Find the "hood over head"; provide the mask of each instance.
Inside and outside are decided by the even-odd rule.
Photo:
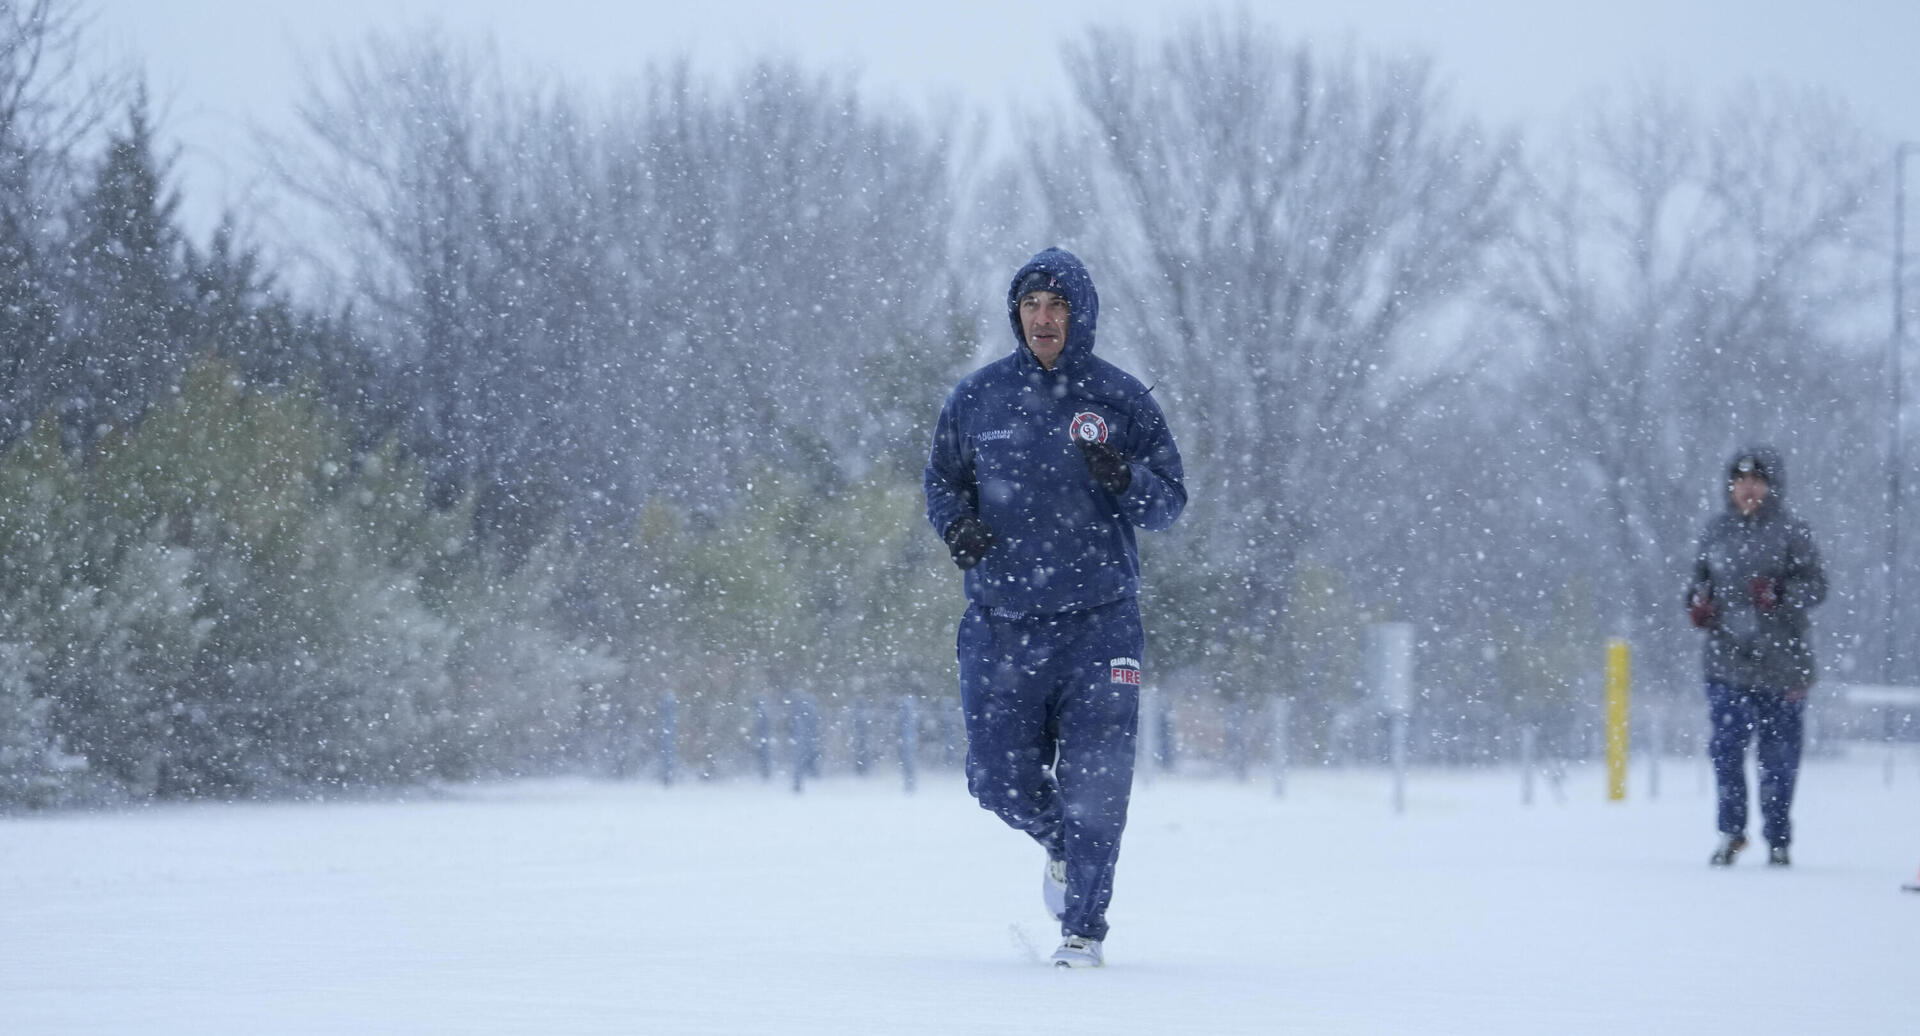
[[[1756,474],[1767,482],[1769,489],[1764,507],[1777,507],[1784,494],[1786,481],[1783,460],[1779,451],[1767,445],[1756,445],[1744,448],[1736,452],[1729,461],[1726,470],[1726,480],[1729,487],[1742,474]],[[1730,500],[1728,506],[1733,507]]]
[[[1048,290],[1065,297],[1070,309],[1067,339],[1062,355],[1063,363],[1092,352],[1095,343],[1098,312],[1098,297],[1089,273],[1079,259],[1071,253],[1056,247],[1050,247],[1034,255],[1014,275],[1010,283],[1007,301],[1009,318],[1019,351],[1030,356],[1021,327],[1018,306],[1020,297],[1034,290]]]

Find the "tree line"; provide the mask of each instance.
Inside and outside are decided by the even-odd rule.
[[[1458,110],[1430,61],[1298,45],[1249,15],[1200,15],[1162,38],[1097,28],[1066,49],[1067,94],[1015,127],[1008,156],[995,154],[977,114],[877,107],[846,80],[773,58],[723,77],[670,61],[607,97],[507,74],[493,52],[432,33],[371,37],[310,78],[296,128],[272,143],[284,205],[315,230],[279,237],[238,213],[198,243],[181,226],[167,151],[139,82],[82,78],[85,24],[64,0],[0,1],[0,703],[0,803],[256,794],[568,769],[632,772],[670,695],[681,756],[716,774],[743,767],[745,704],[809,693],[833,705],[948,692],[957,585],[919,514],[919,468],[940,395],[968,368],[1011,346],[1000,301],[1008,271],[1056,242],[1087,258],[1106,299],[1102,345],[1153,383],[1186,454],[1194,506],[1172,534],[1146,539],[1152,665],[1175,694],[1292,700],[1297,758],[1311,756],[1369,714],[1358,652],[1365,622],[1393,618],[1421,626],[1422,708],[1449,729],[1519,717],[1577,734],[1604,636],[1631,636],[1654,694],[1688,694],[1688,639],[1673,599],[1727,452],[1749,438],[1778,443],[1839,580],[1819,631],[1831,673],[1875,664],[1880,624],[1881,456],[1887,207],[1883,142],[1817,89],[1759,85],[1706,106],[1652,84],[1598,99],[1558,137],[1536,141]]]

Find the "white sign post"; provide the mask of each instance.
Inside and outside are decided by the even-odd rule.
[[[1412,705],[1415,633],[1413,624],[1402,622],[1373,623],[1368,629],[1367,646],[1368,689],[1389,719],[1390,753],[1393,778],[1392,802],[1395,813],[1404,812],[1409,717]]]

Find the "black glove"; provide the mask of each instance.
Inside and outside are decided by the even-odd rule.
[[[1103,442],[1075,439],[1093,478],[1109,492],[1117,496],[1123,494],[1131,484],[1131,466],[1113,446]]]
[[[955,564],[963,571],[972,568],[996,542],[996,537],[988,525],[975,515],[961,515],[948,525],[943,538],[949,549]]]

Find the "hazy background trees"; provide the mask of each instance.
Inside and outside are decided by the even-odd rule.
[[[18,436],[40,409],[53,404],[70,374],[56,330],[67,238],[62,215],[75,200],[70,193],[94,128],[125,99],[121,84],[84,80],[78,66],[83,40],[78,10],[61,0],[7,0],[0,4],[0,278],[0,343],[4,343],[5,364],[0,379],[0,420],[8,437]]]
[[[1075,118],[1049,112],[1028,143],[1043,225],[1098,257],[1111,307],[1106,341],[1137,356],[1171,412],[1189,465],[1193,506],[1155,580],[1163,595],[1157,620],[1177,661],[1204,664],[1210,681],[1245,692],[1295,694],[1314,707],[1347,699],[1355,689],[1305,661],[1311,651],[1298,637],[1323,626],[1293,607],[1298,566],[1309,557],[1354,577],[1350,539],[1329,535],[1357,513],[1350,501],[1372,496],[1382,453],[1422,401],[1469,390],[1460,378],[1492,345],[1467,333],[1482,258],[1512,218],[1513,147],[1449,108],[1425,61],[1320,53],[1287,41],[1245,15],[1196,20],[1163,43],[1105,31],[1067,52]],[[1389,574],[1375,606],[1389,614],[1402,589]],[[1195,626],[1182,617],[1214,610],[1223,620]],[[1420,519],[1405,513],[1378,519],[1404,528]]]
[[[918,694],[927,738],[941,739],[958,584],[922,516],[918,479],[931,417],[955,378],[1013,345],[1002,307],[1005,277],[1035,249],[1060,243],[1087,258],[1104,295],[1102,349],[1155,385],[1185,453],[1194,506],[1172,534],[1146,538],[1150,636],[1163,689],[1239,716],[1202,754],[1249,742],[1245,706],[1278,694],[1295,704],[1296,759],[1334,755],[1371,717],[1358,677],[1363,625],[1386,617],[1420,624],[1423,750],[1436,760],[1487,756],[1516,722],[1552,726],[1576,752],[1603,637],[1626,634],[1642,647],[1642,687],[1683,702],[1694,677],[1674,595],[1729,449],[1749,439],[1777,443],[1837,576],[1817,632],[1833,674],[1875,657],[1882,478],[1881,369],[1886,147],[1817,92],[1769,86],[1702,104],[1652,86],[1596,102],[1564,139],[1527,140],[1456,109],[1429,62],[1300,45],[1247,15],[1197,17],[1163,39],[1095,29],[1066,49],[1070,94],[1033,110],[1007,155],[989,152],[972,116],[876,107],[847,81],[774,59],[722,78],[667,62],[607,97],[508,73],[498,51],[435,33],[370,38],[315,75],[294,134],[272,142],[299,239],[253,238],[232,218],[202,243],[178,225],[167,138],[138,83],[80,83],[68,67],[84,33],[65,2],[0,3],[0,493],[0,803],[253,793],[570,769],[629,774],[667,738],[698,773],[750,767],[763,711],[814,700],[840,720]]]
[[[1526,365],[1516,391],[1530,402],[1527,432],[1544,453],[1524,483],[1537,493],[1599,595],[1598,619],[1640,645],[1658,672],[1677,672],[1697,647],[1674,607],[1674,574],[1689,565],[1705,514],[1717,505],[1718,475],[1735,449],[1759,443],[1777,444],[1786,456],[1787,499],[1816,528],[1835,575],[1836,597],[1819,615],[1827,661],[1846,660],[1881,611],[1874,533],[1885,526],[1878,496],[1884,470],[1883,450],[1869,448],[1886,415],[1858,404],[1880,398],[1879,306],[1861,311],[1884,262],[1881,149],[1831,101],[1812,91],[1752,88],[1705,106],[1649,83],[1592,112],[1591,120],[1543,150],[1526,226],[1514,238],[1498,291],[1526,336]]]

